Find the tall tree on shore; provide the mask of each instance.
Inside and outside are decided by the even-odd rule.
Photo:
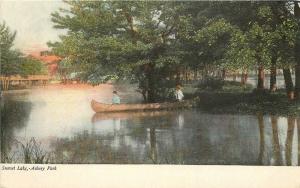
[[[224,56],[223,65],[226,69],[239,70],[243,72],[243,70],[258,70],[258,80],[257,89],[264,89],[264,69],[271,70],[270,89],[272,91],[276,90],[276,68],[284,68],[284,76],[286,83],[288,96],[292,96],[293,88],[293,84],[289,67],[292,66],[294,61],[292,52],[295,41],[296,26],[291,17],[290,5],[285,2],[244,2],[242,3],[232,3],[231,6],[236,6],[237,10],[241,9],[245,3],[252,8],[249,10],[245,10],[246,14],[241,19],[237,19],[232,15],[230,11],[226,11],[222,12],[222,9],[219,10],[226,19],[231,25],[236,27],[235,32],[233,32]],[[227,6],[222,6],[227,8],[231,5]]]
[[[75,64],[79,64],[86,74],[83,78],[84,79],[97,83],[113,77],[132,79],[137,81],[146,102],[153,102],[158,98],[161,91],[165,86],[166,78],[170,76],[166,70],[171,69],[175,69],[180,62],[180,55],[176,49],[178,47],[177,36],[178,29],[184,24],[185,17],[181,17],[180,13],[184,4],[181,2],[105,2],[68,1],[70,9],[52,13],[52,19],[56,28],[67,29],[69,34],[61,37],[61,42],[53,44],[49,43],[54,52],[64,57],[68,57]]]
[[[271,70],[270,91],[276,91],[276,70],[280,67],[283,71],[288,95],[291,96],[294,89],[290,69],[297,58],[295,40],[296,27],[290,8],[290,4],[286,2],[167,2],[161,1],[149,2],[87,1],[67,1],[68,9],[61,9],[51,15],[56,28],[69,30],[67,34],[61,37],[61,42],[49,43],[55,53],[68,59],[71,65],[78,67],[78,72],[82,72],[81,78],[95,84],[110,79],[129,79],[137,82],[146,102],[154,102],[162,95],[166,95],[166,91],[180,81],[180,70],[185,69],[207,69],[213,72],[221,72],[227,69],[242,72],[246,77],[248,70],[258,70],[257,89],[264,89],[264,70]],[[295,54],[290,53],[295,47]]]
[[[12,32],[7,25],[3,22],[4,23],[0,23],[0,63],[1,67],[0,70],[0,74],[5,76],[10,75],[17,74],[19,71],[19,58],[21,55],[21,53],[17,51],[12,49],[13,43],[15,39],[16,35],[16,32]]]

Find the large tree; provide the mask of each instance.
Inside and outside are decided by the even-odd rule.
[[[291,97],[293,90],[293,84],[289,68],[294,62],[293,48],[295,41],[295,36],[297,29],[295,23],[291,18],[290,4],[286,2],[212,2],[208,10],[201,15],[206,16],[209,24],[200,30],[202,41],[204,42],[203,46],[205,51],[212,51],[206,55],[213,58],[209,62],[218,60],[217,65],[233,71],[247,72],[247,70],[258,70],[258,78],[257,89],[264,89],[264,70],[267,69],[271,71],[270,88],[273,92],[276,88],[276,68],[283,68],[286,82],[287,92]],[[236,18],[237,11],[241,11],[242,16]],[[226,27],[229,32],[227,32],[230,37],[224,38],[224,34],[226,34]],[[219,21],[224,19],[223,23]],[[219,45],[216,45],[219,40]],[[219,54],[219,57],[215,56]]]
[[[41,62],[37,60],[30,56],[26,57],[20,52],[16,49],[12,49],[16,35],[16,32],[12,32],[7,25],[4,22],[0,24],[0,66],[1,64],[0,74],[5,76],[16,75],[18,74],[23,75],[28,75],[45,74],[45,68]]]
[[[295,55],[292,49],[297,49],[296,37],[297,29],[295,20],[291,10],[291,5],[286,2],[169,2],[162,1],[146,2],[99,1],[95,2],[83,1],[66,1],[69,8],[59,10],[51,15],[56,28],[69,30],[67,34],[61,37],[61,41],[50,45],[55,53],[68,59],[70,66],[75,65],[83,73],[80,78],[96,83],[113,78],[136,80],[139,84],[140,90],[147,102],[154,102],[162,93],[166,95],[166,88],[180,82],[180,72],[183,68],[211,70],[213,72],[220,72],[226,69],[242,72],[245,76],[249,70],[258,70],[258,78],[257,89],[264,89],[264,70],[271,70],[270,91],[276,91],[276,70],[282,67],[286,84],[287,92],[290,96],[293,91],[293,83],[291,77],[290,66],[294,64]],[[295,13],[298,6],[295,5]]]
[[[183,8],[185,3],[179,2],[106,2],[67,1],[71,9],[59,11],[52,14],[52,20],[57,28],[68,29],[68,34],[61,37],[61,42],[49,45],[53,47],[54,52],[71,60],[73,64],[80,64],[81,69],[86,73],[82,78],[93,82],[98,82],[115,77],[132,79],[138,81],[141,92],[147,102],[152,102],[158,99],[164,84],[172,77],[167,70],[173,68],[175,69],[180,62],[181,55],[178,49],[180,46],[176,37],[179,29],[185,22],[185,18],[179,14],[185,10]]]
[[[1,67],[0,71],[1,75],[10,75],[17,74],[19,70],[19,58],[21,54],[21,53],[17,51],[12,49],[13,43],[15,39],[16,33],[17,32],[12,32],[7,25],[3,22],[4,23],[0,23],[0,63]]]

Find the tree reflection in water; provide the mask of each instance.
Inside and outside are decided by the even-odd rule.
[[[297,123],[298,135],[297,133],[298,139],[298,167],[300,164],[300,118],[297,118]]]
[[[278,133],[280,132],[278,128],[278,117],[274,116],[269,117],[271,121],[272,135],[272,156],[269,156],[269,160],[271,160],[271,164],[274,165],[285,165],[289,166],[294,165],[292,159],[293,159],[293,155],[295,152],[293,154],[293,141],[294,141],[298,142],[298,146],[297,150],[298,154],[298,161],[296,162],[299,166],[299,129],[298,132],[298,140],[294,140],[294,131],[296,123],[296,118],[294,117],[287,117],[286,119],[287,123],[286,130],[287,130],[286,135],[286,140],[284,141],[284,145],[280,145],[280,141],[279,137],[282,137],[283,134]],[[266,149],[265,144],[266,144],[264,127],[264,125],[265,127],[262,114],[257,116],[258,120],[260,133],[260,151],[259,158],[260,162],[262,165],[266,165],[266,162],[264,162],[263,157],[266,153]],[[298,129],[300,124],[299,125],[300,121],[299,119],[297,119]],[[282,152],[284,152],[284,157],[282,156]],[[274,159],[274,161],[272,164],[272,159]]]
[[[154,164],[157,164],[158,163],[157,156],[156,140],[155,133],[155,128],[150,128],[150,151],[151,149],[150,153],[150,157]]]
[[[260,143],[259,157],[258,161],[262,164],[260,165],[263,165],[263,157],[265,149],[265,145],[264,132],[264,121],[263,116],[262,114],[258,114],[257,116],[258,120],[259,131],[260,135],[260,140],[259,144]]]
[[[295,118],[293,117],[288,117],[287,121],[288,121],[287,135],[285,147],[286,149],[285,155],[286,153],[286,165],[291,166],[292,164],[292,151],[294,131],[295,122]]]
[[[92,124],[88,123],[81,129],[74,129],[75,133],[70,131],[65,135],[53,136],[50,140],[47,133],[35,139],[37,144],[43,139],[44,144],[38,144],[37,151],[42,154],[36,157],[29,156],[27,162],[43,161],[40,159],[47,153],[51,153],[52,161],[44,160],[44,162],[59,163],[85,163],[144,164],[224,164],[229,165],[233,164],[246,165],[299,165],[300,155],[300,143],[297,148],[295,143],[300,141],[300,118],[297,118],[297,130],[295,126],[295,118],[291,117],[287,118],[258,114],[257,116],[247,115],[206,114],[195,110],[177,111],[131,112],[95,114],[92,119]],[[6,106],[1,106],[2,113],[1,128],[1,162],[22,162],[25,160],[20,158],[13,161],[11,157],[16,150],[14,141],[19,129],[25,129],[31,109],[31,103],[16,100]],[[26,131],[21,132],[25,132],[25,136],[21,135],[17,139],[26,140]],[[26,141],[18,145],[27,146]],[[29,141],[28,148],[32,148]],[[18,152],[22,153],[21,146]],[[48,130],[47,125],[43,128]],[[40,152],[47,150],[46,153]]]
[[[278,117],[274,116],[271,116],[272,134],[273,132],[272,136],[273,140],[273,153],[275,160],[275,161],[274,165],[278,165],[282,164],[282,159],[280,149],[279,137],[278,128]]]
[[[133,163],[129,160],[122,160],[124,159],[128,159],[130,158],[125,156],[131,152],[131,148],[122,143],[120,149],[116,150],[109,144],[106,144],[104,139],[98,135],[92,133],[88,133],[88,131],[84,131],[71,138],[59,139],[51,144],[54,149],[54,153],[56,157],[57,163],[63,163],[80,164],[78,163],[90,164],[88,163],[96,164],[100,163],[105,164],[115,163],[118,164]]]
[[[150,151],[148,156],[154,164],[184,164],[183,153],[183,149],[178,141],[179,139],[176,134],[178,131],[184,127],[184,115],[181,113],[176,112],[178,111],[168,112],[169,113],[163,112],[160,116],[156,116],[151,118],[142,118],[142,125],[149,125],[145,127],[149,133]]]
[[[15,144],[15,137],[14,133],[16,129],[20,129],[26,126],[32,107],[32,105],[30,102],[18,100],[10,100],[10,96],[6,96],[2,98],[1,99],[1,124],[0,128],[1,156],[1,163],[7,163],[13,162],[13,158],[16,157],[14,151],[10,151]]]
[[[165,140],[157,140],[157,133],[162,134],[166,134],[174,124],[172,117],[163,112],[159,116],[157,113],[149,112],[150,116],[146,116],[144,112],[140,118],[137,114],[127,113],[109,114],[110,128],[111,131],[105,130],[105,124],[107,120],[104,114],[98,114],[92,118],[93,124],[91,131],[86,130],[70,138],[57,139],[56,141],[52,142],[51,146],[54,150],[54,153],[56,157],[57,163],[111,163],[118,164],[148,163],[157,164],[165,163],[178,164],[178,159],[177,150],[171,153],[167,152],[158,152],[164,150]],[[177,121],[180,122],[178,126],[183,128],[183,116]],[[168,150],[172,151],[176,146],[172,145]],[[176,134],[173,134],[173,140],[176,140]],[[119,114],[123,118],[117,118]],[[173,142],[174,145],[177,142]]]
[[[182,132],[185,127],[184,122],[184,115],[174,120],[174,116],[159,116],[148,118],[146,116],[142,118],[135,117],[131,119],[123,119],[113,118],[113,133],[105,133],[95,130],[95,126],[101,126],[101,124],[93,126],[90,132],[86,131],[70,138],[59,139],[51,145],[55,148],[55,153],[57,161],[63,163],[115,163],[119,164],[132,163],[175,164],[190,164],[191,157],[195,157],[193,152],[198,151],[193,142],[197,142],[200,149],[206,147],[202,144],[211,144],[202,139],[210,138],[211,134],[204,137],[200,137],[199,141],[197,137],[191,137],[189,142],[186,140],[182,142],[182,136],[189,135]],[[260,114],[257,115],[258,123],[259,143],[258,158],[258,164],[263,165],[293,165],[292,159],[295,152],[293,149],[293,142],[295,142],[294,130],[295,124],[295,118],[292,117],[286,118],[287,126],[282,125],[280,130],[278,126],[278,117],[274,116],[264,116]],[[205,154],[197,157],[203,158],[202,160],[208,160],[212,153]],[[241,138],[234,136],[235,142],[231,143],[231,147],[235,147],[234,143],[238,143]],[[213,145],[206,146],[211,150],[213,146],[221,145],[218,142]],[[281,134],[283,130],[287,130],[286,137]],[[284,137],[283,145],[279,144]],[[209,129],[207,130],[214,131],[219,129]],[[209,133],[203,129],[204,134]],[[223,154],[225,155],[231,154],[230,152]],[[267,132],[268,128],[270,128],[270,133]],[[206,150],[200,150],[202,153]],[[285,153],[284,157],[281,153]],[[222,156],[215,156],[220,158]]]

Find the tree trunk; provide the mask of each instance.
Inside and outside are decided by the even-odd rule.
[[[144,89],[142,89],[141,93],[145,102],[147,102],[147,97],[148,99],[147,95],[147,91],[144,87]]]
[[[185,83],[188,83],[188,70],[189,69],[185,68]]]
[[[276,58],[274,57],[272,57],[271,67],[270,82],[270,92],[275,92],[277,90],[276,81]]]
[[[264,88],[264,81],[265,79],[264,70],[263,66],[259,66],[258,71],[258,76],[257,89],[259,90],[263,90]]]
[[[284,68],[283,71],[284,78],[285,82],[286,90],[288,98],[288,99],[293,100],[294,98],[294,88],[292,80],[291,73],[289,68]]]
[[[147,101],[148,103],[152,103],[156,102],[155,95],[155,89],[153,85],[153,83],[151,83],[150,85],[149,83],[148,93],[147,97],[148,97]],[[152,82],[151,80],[150,82]]]
[[[176,81],[175,79],[176,85],[178,85],[180,84],[180,70],[178,67],[176,70]]]
[[[247,83],[248,79],[248,74],[249,73],[245,72],[244,79],[245,83]]]
[[[156,102],[155,95],[155,91],[156,87],[155,89],[154,69],[153,65],[149,64],[148,66],[147,64],[146,76],[147,88],[146,86],[147,90],[146,88],[147,94],[147,98],[146,102],[150,103],[155,102]]]
[[[155,80],[154,69],[153,65],[149,64],[145,64],[140,70],[141,71],[143,71],[144,75],[139,80],[139,88],[138,93],[139,91],[142,95],[145,103],[155,102],[155,90],[156,92],[155,84]]]
[[[237,76],[235,75],[237,74],[233,73],[233,81],[236,81]]]
[[[248,79],[248,73],[246,72],[242,72],[241,79],[241,84],[244,85],[245,85]]]
[[[295,69],[295,97],[298,101],[300,98],[300,55],[299,50],[300,52],[300,40],[299,42],[300,37],[300,33],[298,32],[296,39],[296,42],[294,50],[296,64]],[[300,21],[300,8],[298,2],[295,1],[294,4],[294,14],[296,18],[297,20],[298,18],[298,26],[300,26],[299,19]]]
[[[295,99],[300,100],[300,60],[297,60],[297,63],[295,67]]]
[[[244,85],[245,83],[245,78],[244,80],[245,75],[244,77],[244,72],[242,72],[241,77],[241,84]]]
[[[193,78],[195,82],[197,79],[197,71],[198,73],[197,68],[195,68],[194,71],[194,78]]]
[[[225,67],[222,71],[222,79],[225,80],[226,76],[226,72]]]

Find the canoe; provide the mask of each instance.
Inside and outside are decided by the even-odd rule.
[[[177,102],[171,103],[158,103],[138,104],[106,104],[98,102],[94,100],[92,100],[91,103],[91,107],[96,113],[107,112],[111,112],[130,111],[136,111],[153,110],[170,109],[183,108],[188,107],[192,107],[192,104],[188,101]]]

